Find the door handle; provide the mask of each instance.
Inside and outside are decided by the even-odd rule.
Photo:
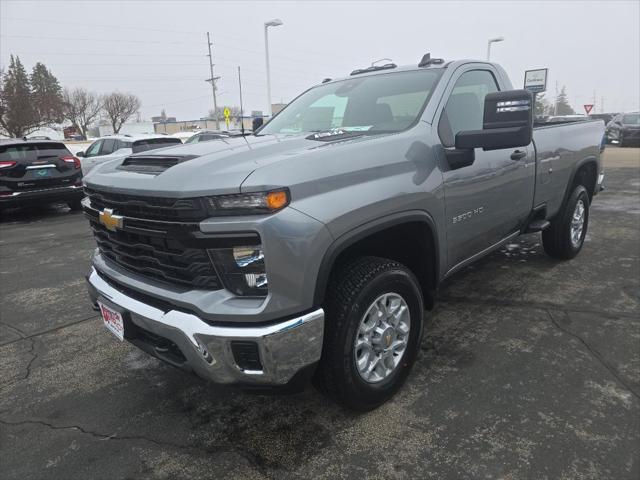
[[[527,155],[526,151],[515,150],[511,155],[510,158],[515,161],[519,160],[523,158]]]

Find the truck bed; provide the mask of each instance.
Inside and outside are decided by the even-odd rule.
[[[604,125],[602,120],[586,120],[564,123],[538,124],[533,129],[533,141],[536,153],[536,172],[537,180],[534,198],[534,207],[547,203],[547,218],[553,217],[561,206],[569,180],[578,165],[589,159],[599,159],[604,131]]]

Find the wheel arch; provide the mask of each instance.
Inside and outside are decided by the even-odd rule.
[[[439,279],[439,267],[440,255],[436,224],[432,217],[425,211],[407,211],[386,216],[366,223],[347,232],[335,239],[324,254],[316,280],[313,302],[316,306],[323,305],[332,270],[342,261],[361,255],[375,255],[399,261],[407,266],[418,277],[426,307],[433,308],[433,292],[437,286]],[[385,245],[380,244],[386,240],[399,240],[419,247],[414,251],[404,251],[392,242]],[[401,236],[407,233],[418,233],[415,237],[409,238]],[[407,257],[414,260],[407,265]],[[426,234],[422,244],[422,233]]]
[[[596,193],[596,187],[598,175],[598,161],[596,157],[591,156],[582,160],[575,165],[571,174],[564,196],[562,205],[565,205],[568,199],[576,185],[581,184],[586,188],[589,195],[590,202]]]

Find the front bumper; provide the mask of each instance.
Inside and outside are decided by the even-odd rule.
[[[63,201],[70,201],[80,199],[84,196],[82,185],[68,185],[70,186],[17,191],[12,192],[7,195],[0,195],[0,205],[5,206],[19,206],[37,203]]]
[[[127,338],[127,323],[125,323],[125,338],[154,356],[187,370],[192,370],[201,377],[223,384],[236,384],[248,386],[281,386],[290,383],[295,375],[318,362],[321,354],[324,324],[324,311],[320,309],[293,318],[262,326],[212,326],[195,315],[177,310],[165,311],[142,302],[127,295],[110,284],[92,267],[87,279],[89,286],[89,293],[93,302],[101,299],[124,310],[125,321],[134,324],[131,328],[143,333],[135,338]],[[260,370],[241,368],[234,345],[252,343],[258,348]],[[160,343],[141,340],[145,338],[160,339]]]

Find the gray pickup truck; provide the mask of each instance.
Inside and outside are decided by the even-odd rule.
[[[444,61],[426,56],[417,66],[397,67],[393,64],[353,71],[346,79],[326,80],[303,93],[253,135],[146,152],[97,166],[85,179],[84,209],[98,244],[87,279],[90,295],[107,328],[116,336],[173,365],[219,383],[258,389],[297,387],[309,380],[345,406],[360,410],[373,409],[389,399],[403,384],[418,354],[424,322],[442,280],[523,233],[541,231],[545,252],[557,259],[571,259],[581,250],[587,229],[590,203],[603,185],[600,145],[604,130],[601,120],[549,126],[533,126],[531,93],[514,89],[501,66],[481,61]]]

